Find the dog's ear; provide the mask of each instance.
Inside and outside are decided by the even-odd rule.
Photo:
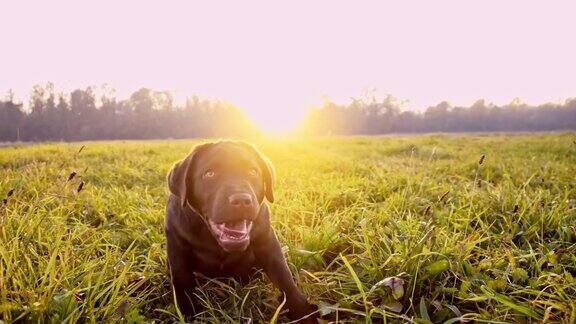
[[[195,163],[199,155],[209,147],[213,143],[206,143],[195,146],[187,156],[183,160],[176,162],[168,174],[167,179],[169,192],[180,198],[183,208],[186,204],[187,198],[193,196],[193,171]],[[193,207],[195,203],[190,202]]]
[[[274,191],[273,186],[275,178],[275,173],[274,168],[272,162],[257,149],[254,145],[243,142],[241,143],[254,152],[258,159],[259,165],[263,173],[264,183],[265,197],[270,203],[274,203]]]
[[[264,176],[265,192],[266,199],[271,203],[275,202],[274,201],[274,188],[273,188],[275,176],[275,171],[272,162],[258,151],[261,162],[263,166],[260,167],[263,169]]]

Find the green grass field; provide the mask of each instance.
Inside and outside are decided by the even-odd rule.
[[[553,133],[529,135],[443,135],[323,138],[303,140],[256,141],[257,146],[276,164],[276,203],[272,204],[274,226],[299,284],[313,303],[318,304],[325,322],[452,322],[468,319],[502,322],[552,321],[574,323],[576,317],[576,133]],[[163,230],[166,189],[165,176],[172,163],[184,156],[197,141],[128,141],[43,144],[0,148],[0,199],[6,198],[4,205],[0,200],[0,319],[6,322],[179,321],[169,284]],[[207,306],[199,320],[219,322],[270,322],[283,298],[263,274],[244,287],[228,279],[208,281],[197,293]],[[281,310],[277,322],[287,322]],[[67,182],[72,171],[78,174]]]

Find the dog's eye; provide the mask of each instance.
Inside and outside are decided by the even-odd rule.
[[[258,171],[254,168],[253,168],[249,170],[249,175],[252,176],[256,176],[258,175]]]
[[[215,173],[213,170],[209,169],[210,170],[205,171],[204,176],[203,174],[204,178],[209,178],[214,177]]]

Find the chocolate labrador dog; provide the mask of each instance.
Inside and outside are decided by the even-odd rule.
[[[168,261],[172,284],[180,310],[187,315],[193,315],[195,306],[195,271],[209,277],[231,277],[245,282],[258,269],[263,269],[272,282],[285,294],[289,318],[314,323],[314,308],[297,288],[286,262],[277,238],[270,224],[270,211],[265,201],[274,202],[273,185],[274,172],[271,163],[253,145],[242,142],[223,141],[196,146],[184,159],[176,163],[168,175],[169,196],[166,213],[165,227]]]

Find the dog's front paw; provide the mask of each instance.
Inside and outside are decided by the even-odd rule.
[[[288,317],[298,323],[309,324],[317,324],[318,312],[318,306],[308,303],[305,299],[297,302],[289,303],[288,306]]]

